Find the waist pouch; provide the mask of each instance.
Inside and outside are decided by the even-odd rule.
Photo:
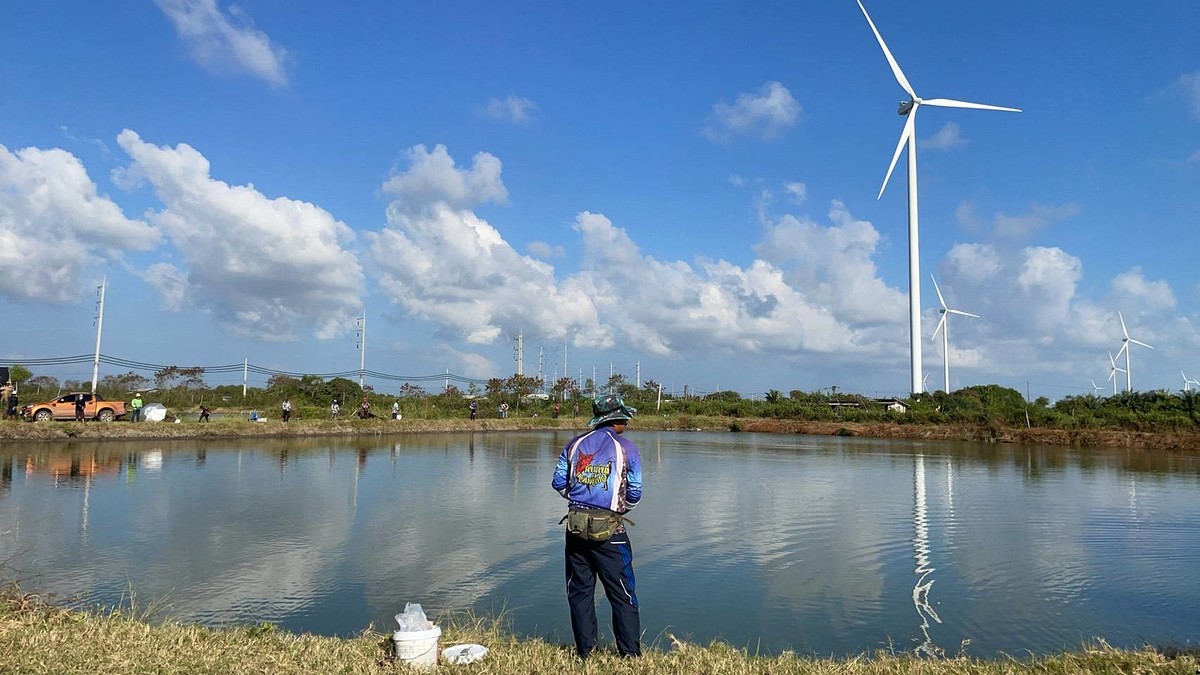
[[[626,522],[630,525],[636,525],[633,521],[616,512],[605,509],[570,509],[568,513],[559,523],[567,522],[567,533],[589,540],[602,542],[609,540],[621,525]]]

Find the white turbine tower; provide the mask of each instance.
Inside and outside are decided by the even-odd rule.
[[[1125,372],[1125,370],[1117,367],[1116,362],[1111,352],[1108,353],[1110,360],[1110,373],[1107,379],[1113,383],[1113,395],[1117,396],[1117,387],[1116,374],[1119,372]]]
[[[941,98],[925,99],[918,97],[893,56],[860,0],[857,1],[886,58],[897,81],[911,99],[899,104],[898,114],[907,117],[902,133],[877,198],[882,196],[900,155],[907,145],[908,169],[909,277],[911,388],[912,393],[919,393],[922,380],[921,370],[922,366],[920,318],[920,288],[917,181],[917,164],[915,124],[916,114],[920,105],[1016,112],[1020,112],[1018,108],[1003,107]]]
[[[939,331],[941,331],[942,337],[945,390],[947,394],[951,392],[950,386],[949,363],[948,318],[949,314],[955,314],[968,317],[981,318],[977,315],[954,309],[948,308],[933,275],[930,275],[941,306],[941,317],[931,339],[936,339]]]
[[[1120,358],[1121,352],[1124,352],[1126,361],[1124,370],[1127,380],[1127,391],[1132,391],[1130,351],[1130,343],[1152,349],[1153,347],[1143,342],[1131,338],[1127,330],[1122,314],[1118,312],[1119,319],[1122,327],[1123,337],[1121,350],[1118,351],[1117,358]]]

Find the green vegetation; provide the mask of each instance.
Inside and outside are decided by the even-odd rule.
[[[150,618],[153,612],[106,609],[63,609],[11,591],[0,597],[0,671],[32,674],[93,673],[154,674],[347,673],[416,672],[390,655],[390,635],[369,628],[358,635],[345,638],[290,634],[265,623],[221,630]],[[640,660],[625,660],[603,650],[594,654],[585,668],[576,661],[571,647],[549,644],[540,639],[518,639],[505,631],[499,622],[467,616],[438,617],[443,633],[440,646],[474,642],[487,646],[490,654],[474,665],[441,667],[465,673],[513,674],[581,672],[655,675],[707,673],[730,675],[838,674],[865,675],[919,672],[927,675],[1031,673],[1156,673],[1190,675],[1198,671],[1195,653],[1115,649],[1100,643],[1059,655],[985,660],[959,656],[942,659],[921,659],[910,654],[888,651],[842,659],[822,659],[788,653],[764,657],[718,642],[705,647],[683,643],[668,633],[657,637]]]
[[[1069,396],[1052,403],[1044,397],[1029,402],[1019,391],[994,385],[972,386],[950,393],[940,391],[903,398],[904,411],[892,410],[876,399],[831,388],[813,392],[772,390],[752,399],[732,391],[659,398],[659,384],[649,380],[640,389],[618,374],[601,384],[588,379],[581,388],[569,377],[548,384],[535,377],[513,375],[506,379],[492,378],[482,388],[471,383],[465,391],[437,380],[428,384],[440,390],[428,391],[420,384],[406,382],[397,386],[395,393],[381,392],[340,376],[326,380],[313,374],[296,377],[280,374],[271,376],[263,387],[249,387],[244,393],[241,385],[206,386],[203,369],[171,366],[157,371],[152,380],[133,372],[106,376],[97,384],[100,396],[128,401],[135,391],[147,392],[146,402],[160,402],[177,414],[194,413],[202,403],[214,412],[258,410],[273,419],[284,397],[293,402],[293,419],[327,419],[331,401],[340,400],[342,417],[352,417],[362,397],[367,396],[376,417],[389,418],[392,402],[399,400],[404,418],[435,420],[467,417],[468,398],[479,402],[479,418],[495,419],[500,402],[509,404],[509,417],[551,417],[555,400],[559,402],[561,417],[570,417],[577,405],[580,419],[590,417],[590,399],[597,392],[616,391],[643,416],[654,414],[680,419],[690,417],[919,425],[971,425],[997,429],[1019,427],[1069,431],[1100,430],[1159,433],[1200,431],[1200,392],[1125,392],[1112,396]],[[23,403],[54,396],[61,392],[87,388],[91,384],[36,375],[17,365],[12,372],[21,376]],[[549,400],[528,396],[535,392],[545,392]]]

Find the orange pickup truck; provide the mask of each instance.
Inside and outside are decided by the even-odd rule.
[[[62,420],[72,420],[76,419],[75,408],[77,397],[82,396],[84,401],[84,419],[110,422],[125,415],[127,411],[123,401],[110,401],[99,399],[91,393],[77,392],[67,394],[46,402],[36,403],[23,406],[21,410],[21,418],[37,421]]]

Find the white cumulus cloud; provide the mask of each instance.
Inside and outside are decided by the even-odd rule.
[[[756,135],[764,139],[773,138],[794,124],[802,111],[801,105],[793,97],[788,89],[779,82],[772,81],[765,83],[757,94],[741,93],[732,104],[721,101],[714,105],[711,122],[704,129],[705,137],[715,141],[726,141],[736,135]]]
[[[409,170],[395,174],[382,185],[382,192],[396,197],[390,208],[412,214],[443,205],[453,209],[470,209],[487,202],[507,203],[507,191],[500,177],[502,166],[500,160],[491,154],[482,152],[475,155],[470,170],[458,169],[445,146],[438,144],[431,153],[423,144],[415,146],[406,154],[411,166]]]
[[[186,143],[173,147],[146,144],[134,131],[124,130],[117,141],[133,161],[124,174],[126,178],[137,175],[150,183],[164,207],[146,216],[166,234],[184,262],[180,267],[167,264],[152,266],[142,275],[158,289],[167,307],[178,307],[184,301],[211,314],[219,323],[235,333],[270,340],[292,340],[299,331],[325,339],[350,330],[361,309],[364,277],[360,263],[347,247],[355,238],[350,228],[316,205],[283,197],[269,198],[250,186],[230,185],[211,177],[208,159]]]
[[[27,148],[13,152],[0,144],[0,292],[13,299],[64,303],[78,299],[88,282],[87,275],[95,273],[103,260],[119,260],[125,250],[150,250],[161,242],[161,233],[143,221],[126,218],[121,209],[107,197],[100,195],[82,163],[73,155],[61,149]]]

